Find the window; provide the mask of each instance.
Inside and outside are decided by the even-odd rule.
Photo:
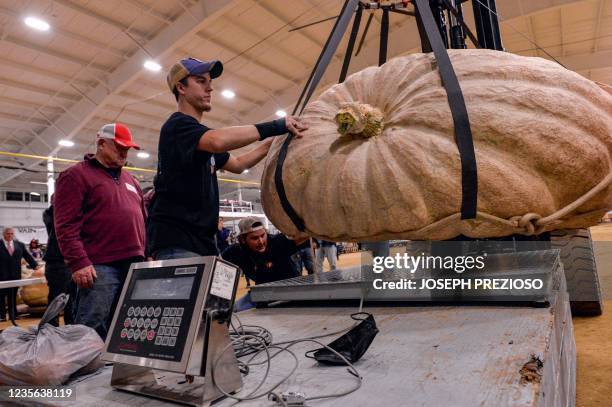
[[[6,194],[6,200],[9,201],[22,201],[24,200],[23,196],[23,192],[7,191]]]
[[[42,195],[38,194],[25,193],[25,198],[26,202],[41,202],[41,196]]]

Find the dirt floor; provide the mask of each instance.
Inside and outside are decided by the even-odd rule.
[[[591,232],[594,242],[598,272],[605,304],[603,315],[598,317],[573,317],[577,350],[577,407],[612,406],[612,222],[591,228]]]
[[[612,406],[612,223],[597,226],[591,229],[592,236],[594,241],[598,271],[603,294],[606,301],[603,315],[598,317],[577,317],[573,318],[577,351],[577,407],[607,407]],[[360,259],[359,254],[347,254],[341,256],[338,266],[343,267],[359,264]],[[18,322],[22,327],[38,323],[38,318],[23,317]],[[239,285],[238,297],[246,292],[246,285],[243,278]],[[4,329],[10,325],[6,322],[1,322],[0,329]]]

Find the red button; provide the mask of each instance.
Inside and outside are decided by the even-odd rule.
[[[155,332],[154,330],[150,330],[147,335],[147,338],[150,342],[155,336]]]

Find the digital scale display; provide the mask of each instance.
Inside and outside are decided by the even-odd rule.
[[[177,363],[182,361],[185,349],[189,347],[188,338],[193,339],[197,327],[203,316],[205,309],[213,304],[216,309],[232,308],[237,283],[238,273],[237,268],[214,257],[200,258],[141,263],[135,264],[128,275],[114,317],[110,335],[106,344],[106,354],[124,355],[126,357],[142,358]]]
[[[132,293],[131,300],[171,299],[185,300],[189,298],[195,277],[181,277],[182,278],[147,279],[137,280]]]

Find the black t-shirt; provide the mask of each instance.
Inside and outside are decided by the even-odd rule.
[[[227,153],[215,154],[197,149],[200,138],[209,128],[201,124],[194,117],[175,111],[161,128],[158,150],[158,166],[155,181],[155,195],[150,205],[147,223],[147,250],[152,254],[164,248],[180,248],[204,255],[212,255],[217,254],[214,236],[217,230],[219,207],[219,197],[216,170],[222,168],[231,156]]]
[[[253,252],[244,246],[238,243],[227,248],[222,254],[222,258],[238,266],[243,272],[248,279],[253,281],[257,284],[265,283],[299,276],[290,257],[299,250],[303,245],[296,246],[295,242],[280,234],[275,235],[268,235],[268,242],[266,252],[262,253]]]

